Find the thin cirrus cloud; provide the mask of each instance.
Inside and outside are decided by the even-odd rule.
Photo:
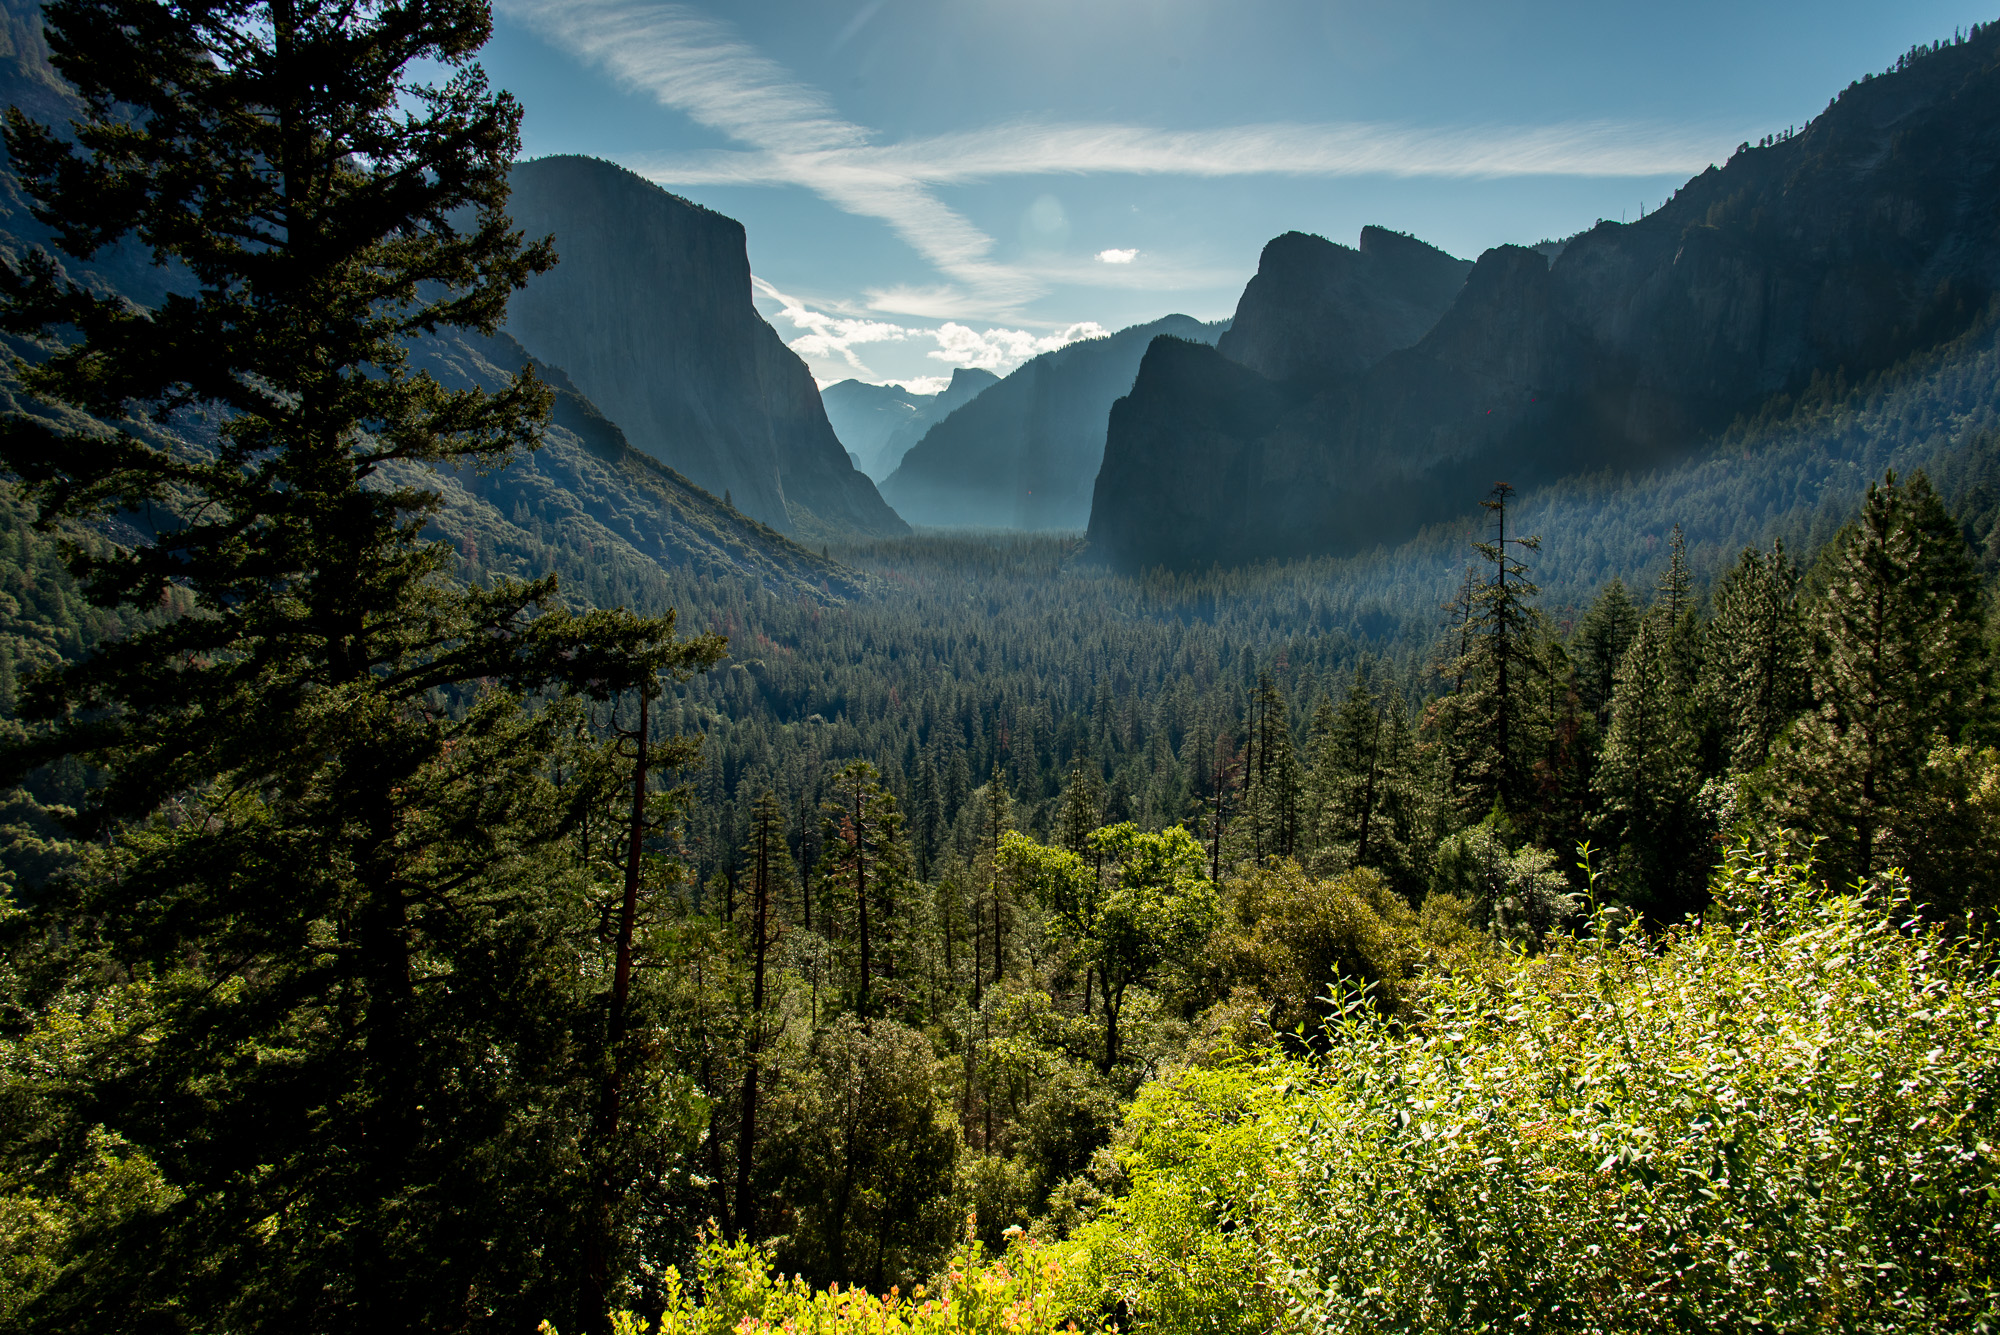
[[[925,353],[928,358],[948,364],[1004,374],[1030,358],[1084,339],[1103,337],[1111,332],[1095,322],[1080,322],[1046,334],[1002,327],[977,330],[950,320],[935,328],[916,328],[879,320],[845,317],[818,310],[760,278],[752,277],[757,292],[779,304],[778,317],[804,333],[787,344],[810,362],[839,362],[862,378],[875,375],[856,349],[873,344],[933,341],[938,345]],[[903,383],[914,392],[935,393],[946,378],[923,377]]]
[[[684,5],[643,0],[499,0],[497,10],[635,90],[744,146],[630,163],[657,182],[678,185],[761,185],[806,187],[842,211],[882,221],[938,272],[939,285],[870,291],[870,305],[881,312],[934,317],[1005,313],[1044,293],[1052,279],[1079,276],[995,261],[993,238],[938,198],[939,187],[1020,175],[1125,173],[1214,177],[1253,175],[1489,178],[1527,174],[1602,177],[1689,174],[1708,162],[1724,136],[1714,128],[1595,122],[1541,126],[1427,129],[1383,124],[1268,124],[1193,131],[1167,131],[1134,126],[1021,123],[878,144],[868,129],[840,117],[828,98],[740,39],[728,26]],[[1089,267],[1102,277],[1110,266],[1148,269],[1110,249]]]

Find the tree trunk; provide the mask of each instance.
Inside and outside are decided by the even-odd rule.
[[[1107,970],[1100,974],[1106,1029],[1105,1056],[1102,1070],[1107,1079],[1116,1064],[1119,1052],[1119,1018],[1125,986],[1121,983],[1114,992]]]
[[[860,972],[858,994],[858,1011],[865,1020],[868,1012],[871,965],[871,946],[865,871],[865,842],[863,836],[863,813],[861,788],[857,782],[854,801],[853,845],[855,860],[855,891],[857,895],[860,963]]]
[[[607,1023],[608,1064],[603,1079],[595,1137],[599,1159],[594,1206],[595,1219],[585,1254],[585,1280],[590,1310],[602,1320],[608,1314],[610,1257],[616,1195],[613,1159],[618,1133],[626,1068],[625,1033],[631,980],[632,956],[645,828],[648,767],[649,696],[641,690],[635,745],[631,812],[629,819],[623,891],[614,946],[614,976]]]
[[[767,915],[769,895],[769,851],[770,829],[768,820],[759,826],[753,886],[753,975],[752,1024],[746,1065],[738,1140],[737,1180],[734,1205],[737,1232],[754,1238],[756,1212],[750,1186],[754,1153],[765,984]]]
[[[1369,754],[1358,833],[1357,849],[1355,859],[1356,865],[1366,865],[1373,808],[1375,804],[1375,789],[1379,764],[1381,716],[1378,711]]]

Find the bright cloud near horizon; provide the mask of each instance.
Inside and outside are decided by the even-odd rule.
[[[1388,225],[1470,258],[1493,244],[1555,238],[1650,207],[1744,140],[1809,120],[1839,88],[1908,49],[1987,16],[1957,0],[1906,0],[1894,8],[1855,0],[1691,0],[1673,9],[1566,0],[1496,7],[1465,0],[1081,0],[780,0],[754,7],[667,0],[497,0],[495,39],[482,57],[496,83],[522,98],[526,153],[581,152],[611,159],[746,224],[759,306],[824,384],[847,376],[936,388],[959,365],[1004,373],[1037,353],[1176,311],[1209,320],[1229,315],[1266,239],[1295,228],[1350,243],[1364,223]]]

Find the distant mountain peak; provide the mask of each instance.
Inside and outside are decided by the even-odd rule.
[[[975,368],[955,367],[947,385],[936,394],[920,395],[896,385],[878,385],[856,380],[842,381],[821,391],[828,418],[840,439],[856,459],[858,468],[872,478],[886,481],[909,451],[933,425],[1001,380],[992,372]]]

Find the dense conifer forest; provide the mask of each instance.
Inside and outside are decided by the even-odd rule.
[[[1817,381],[1666,472],[1469,491],[1464,518],[1393,552],[1188,575],[1111,573],[1069,538],[942,534],[831,547],[847,582],[811,590],[592,559],[523,507],[507,534],[473,532],[420,481],[532,449],[549,397],[537,380],[451,390],[411,371],[402,348],[442,328],[492,332],[511,292],[553,257],[509,231],[502,209],[520,112],[469,66],[490,22],[482,4],[198,10],[122,0],[55,0],[53,50],[94,114],[72,142],[12,119],[8,154],[74,256],[131,231],[198,278],[196,292],[146,312],[30,255],[8,260],[0,319],[25,350],[0,446],[0,703],[7,788],[0,815],[0,1327],[35,1331],[696,1330],[1990,1330],[2000,1314],[2000,999],[1989,950],[2000,882],[1992,320],[1861,385]],[[457,73],[410,107],[382,95],[417,60]]]

